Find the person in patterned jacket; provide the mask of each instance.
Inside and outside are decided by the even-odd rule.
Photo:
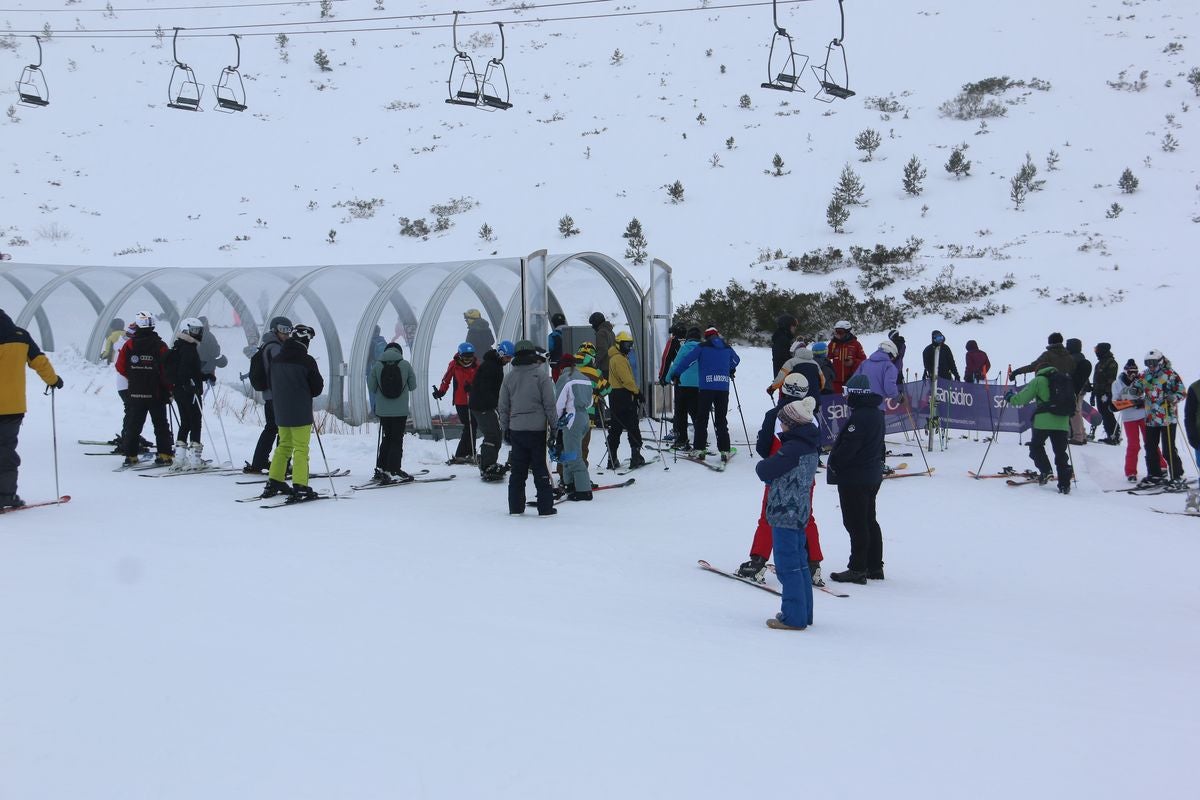
[[[1137,485],[1146,486],[1167,483],[1172,489],[1181,490],[1185,487],[1182,475],[1182,465],[1176,441],[1176,430],[1178,426],[1178,407],[1184,396],[1185,390],[1183,380],[1172,368],[1169,361],[1160,351],[1151,349],[1142,361],[1146,368],[1131,387],[1132,393],[1144,401],[1146,414],[1145,422],[1146,426],[1145,456],[1148,476]],[[1168,461],[1169,477],[1164,477],[1160,461],[1160,452]]]

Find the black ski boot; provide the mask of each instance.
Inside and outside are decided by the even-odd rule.
[[[752,554],[749,560],[740,565],[737,574],[739,577],[751,579],[759,583],[764,582],[767,560],[761,556]]]
[[[0,494],[0,508],[21,508],[27,504],[16,494]]]
[[[568,500],[573,501],[591,501],[593,498],[593,493],[590,491],[573,491],[568,496]]]
[[[1158,476],[1147,476],[1137,483],[1136,489],[1145,489],[1159,486],[1165,483],[1166,479],[1162,475]]]
[[[295,503],[303,502],[318,499],[319,495],[309,486],[301,484],[294,484],[292,488],[292,492],[288,502]]]
[[[1039,485],[1045,485],[1054,477],[1052,472],[1041,472],[1038,476],[1037,481]]]
[[[848,569],[841,572],[836,572],[830,573],[830,577],[833,581],[843,583],[853,583],[863,585],[867,583],[869,577],[867,572]]]
[[[868,570],[867,577],[870,580],[884,580],[885,576],[883,568],[882,567]]]
[[[647,463],[645,458],[641,454],[640,450],[634,450],[631,456],[629,468],[634,469],[643,466]]]
[[[265,487],[260,497],[265,499],[274,497],[280,495],[292,495],[292,489],[287,483],[269,478]]]

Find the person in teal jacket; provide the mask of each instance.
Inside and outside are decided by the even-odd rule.
[[[592,403],[593,387],[591,379],[576,369],[574,356],[568,353],[560,356],[559,363],[561,371],[555,387],[556,409],[558,413],[558,429],[562,434],[562,449],[559,458],[562,469],[563,485],[569,489],[568,499],[572,501],[592,501],[592,485],[588,471],[587,462],[582,453],[583,441],[590,433],[588,410]]]
[[[1039,471],[1039,484],[1045,485],[1053,475],[1050,462],[1045,449],[1045,440],[1050,439],[1054,454],[1054,464],[1057,474],[1059,493],[1069,494],[1073,472],[1067,446],[1070,427],[1070,415],[1055,414],[1040,407],[1050,400],[1050,376],[1058,372],[1055,367],[1047,366],[1038,370],[1034,379],[1018,392],[1011,390],[1004,396],[1009,405],[1018,406],[1036,400],[1040,406],[1033,419],[1033,434],[1029,444],[1030,456]]]
[[[386,345],[367,377],[368,388],[380,423],[381,438],[377,458],[374,480],[385,484],[410,481],[414,478],[402,470],[403,442],[409,411],[409,396],[416,388],[415,373],[410,363],[404,359],[401,344],[393,342]],[[400,391],[397,397],[388,397],[383,389],[387,387],[393,393],[398,382]],[[385,380],[383,376],[385,367],[389,369],[389,377]]]

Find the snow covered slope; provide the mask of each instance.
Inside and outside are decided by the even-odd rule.
[[[1038,488],[967,479],[985,445],[955,439],[930,458],[937,475],[886,484],[880,502],[889,580],[848,590],[850,599],[817,593],[815,627],[795,636],[766,630],[776,599],[695,568],[698,557],[729,568],[746,558],[762,488],[741,455],[722,476],[687,463],[652,465],[631,486],[563,507],[555,520],[506,517],[503,486],[483,485],[459,468],[453,481],[268,512],[231,502],[254,491],[228,477],[153,479],[112,473],[75,440],[110,437],[119,423],[107,373],[65,352],[52,354],[68,385],[56,398],[62,507],[10,515],[0,523],[0,798],[725,797],[735,792],[815,793],[825,797],[1185,797],[1196,781],[1196,520],[1150,513],[1180,498],[1136,498],[1102,491],[1122,485],[1118,448],[1076,448],[1079,486],[1068,499]],[[1191,380],[1200,372],[1190,307],[1199,226],[1190,104],[1198,10],[1192,2],[847,3],[846,47],[856,99],[830,106],[764,89],[771,7],[515,24],[535,18],[680,8],[665,0],[532,9],[481,18],[505,20],[514,109],[489,114],[442,103],[452,51],[448,29],[303,35],[301,25],[242,41],[250,111],[233,116],[165,109],[171,39],[67,39],[76,19],[87,29],[309,22],[319,17],[316,3],[181,12],[117,10],[115,20],[94,0],[61,11],[0,11],[12,29],[61,32],[44,45],[52,105],[0,121],[5,171],[1,248],[20,262],[158,266],[449,261],[497,251],[520,256],[557,238],[557,219],[569,213],[582,231],[562,249],[594,249],[620,256],[632,217],[644,223],[652,252],[675,267],[677,301],[734,278],[813,290],[830,279],[757,263],[759,252],[925,240],[926,279],[953,262],[958,274],[1018,283],[996,299],[1013,309],[987,322],[945,329],[955,349],[976,337],[997,363],[1024,363],[1059,328],[1090,345],[1105,339],[1122,360],[1157,346]],[[31,500],[55,492],[49,401],[30,385],[20,492]],[[1050,82],[1049,91],[1010,89],[1007,116],[980,124],[939,116],[964,83],[1007,75]],[[782,20],[811,57],[837,32],[836,3],[781,7]],[[328,460],[355,472],[336,483],[339,495],[373,466],[374,428],[324,436]],[[867,185],[868,206],[834,235],[824,213],[838,173],[849,162]],[[739,371],[741,403],[751,434],[766,407],[769,355],[750,349]],[[469,196],[479,204],[425,240],[399,236],[397,220]],[[843,565],[848,549],[833,490],[816,489],[827,571]],[[231,60],[231,39],[181,39],[183,57],[206,84]],[[432,3],[333,2],[335,21],[445,11]],[[1009,199],[1008,182],[1029,152],[1046,182],[1017,212]],[[222,415],[232,454],[240,463],[258,435],[253,416]],[[440,442],[406,444],[406,465],[450,475]],[[907,198],[900,170],[913,154],[929,168],[923,195]],[[1026,448],[1004,435],[985,466],[1026,466]],[[972,176],[955,180],[943,168],[952,146],[967,142]],[[884,137],[872,162],[859,162],[853,139],[863,128]],[[348,220],[347,201],[383,198],[373,218]],[[16,79],[32,39],[0,54]],[[864,100],[892,95],[904,108],[883,119]],[[917,318],[904,328],[912,345],[942,318]],[[1138,191],[1122,195],[1115,182],[1128,166],[1140,180]],[[950,257],[951,247],[993,248],[988,257]],[[680,179],[685,201],[673,205],[663,186]],[[289,61],[280,60],[274,34],[289,32]],[[1112,88],[1147,71],[1143,91]],[[322,74],[311,59],[318,47],[333,64]],[[790,174],[766,176],[778,152]],[[1059,303],[1069,291],[1098,298]]]

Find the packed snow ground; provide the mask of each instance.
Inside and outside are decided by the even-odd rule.
[[[507,517],[504,485],[483,485],[465,468],[444,466],[442,444],[409,438],[405,465],[458,476],[455,481],[362,493],[349,500],[268,511],[232,499],[254,493],[234,478],[204,475],[154,479],[110,471],[116,460],[84,456],[75,439],[106,436],[117,425],[117,401],[108,388],[83,390],[98,368],[68,362],[57,402],[60,470],[69,505],[7,516],[0,544],[3,726],[0,731],[0,796],[17,798],[406,797],[720,797],[752,786],[831,797],[1048,796],[1187,796],[1200,707],[1191,685],[1199,642],[1192,566],[1200,556],[1197,520],[1151,514],[1148,507],[1182,507],[1181,497],[1138,498],[1101,491],[1122,485],[1121,448],[1076,447],[1080,485],[1068,499],[1045,489],[971,480],[986,445],[958,438],[929,457],[937,475],[886,482],[880,500],[888,580],[847,588],[847,600],[815,592],[815,626],[796,635],[766,629],[778,598],[699,570],[698,557],[731,568],[746,557],[762,493],[746,448],[724,475],[684,462],[642,468],[631,488],[599,493],[591,504],[563,503],[556,518]],[[53,495],[49,401],[32,388],[23,437],[22,493],[32,500]],[[354,470],[335,485],[342,496],[372,468],[374,433],[323,437],[331,464]],[[815,504],[828,571],[843,566],[848,550],[834,489],[819,481]],[[769,353],[749,350],[740,389],[748,425],[755,426],[767,402],[748,377],[768,370]],[[1025,447],[1003,434],[986,465],[1026,467]],[[234,458],[249,455],[257,429],[225,418]]]
[[[848,600],[816,592],[816,625],[799,635],[766,630],[777,599],[697,569],[699,557],[728,568],[745,560],[762,493],[746,451],[723,476],[686,463],[640,469],[635,486],[562,507],[555,520],[507,517],[503,486],[483,485],[461,467],[456,480],[261,514],[233,477],[148,478],[116,473],[74,440],[112,436],[120,417],[108,373],[70,354],[78,297],[54,298],[64,390],[57,395],[60,483],[71,504],[5,516],[0,537],[0,798],[722,797],[747,791],[846,797],[1187,797],[1197,778],[1197,520],[1150,513],[1183,501],[1103,493],[1122,484],[1120,448],[1076,448],[1079,485],[1072,495],[969,479],[986,446],[958,438],[930,458],[937,475],[886,483],[880,503],[889,580],[847,590]],[[738,277],[814,292],[832,277],[792,274],[757,254],[924,239],[926,274],[889,292],[926,282],[948,263],[964,276],[1018,281],[995,299],[1013,310],[981,325],[951,327],[938,315],[905,324],[911,369],[931,327],[943,327],[957,356],[976,337],[998,367],[1030,361],[1050,330],[1112,344],[1120,361],[1160,347],[1189,380],[1200,375],[1191,306],[1200,233],[1190,68],[1200,9],[1188,2],[1014,3],[848,6],[846,41],[856,99],[829,106],[756,88],[765,76],[769,8],[506,27],[515,109],[490,115],[443,105],[450,32],[293,36],[285,65],[268,37],[242,40],[251,110],[242,116],[178,114],[163,108],[171,42],[68,40],[77,13],[89,29],[315,20],[316,5],[100,18],[98,2],[60,14],[4,12],[15,31],[53,25],[62,35],[45,45],[53,105],[4,122],[3,249],[18,262],[154,266],[421,262],[522,254],[555,244],[557,218],[570,213],[582,231],[556,248],[623,253],[622,230],[633,215],[644,223],[652,252],[674,266],[677,303]],[[965,83],[999,75],[1052,82],[988,125],[944,119],[935,110]],[[22,441],[22,495],[34,501],[54,494],[49,402],[32,383]],[[837,27],[833,0],[785,8],[782,20],[815,60]],[[823,219],[830,192],[845,162],[861,174],[870,200],[836,236]],[[398,236],[396,220],[464,195],[480,204],[426,241]],[[353,469],[339,495],[373,466],[374,428],[323,437],[332,464]],[[740,395],[752,434],[766,406],[767,353],[743,349]],[[832,489],[819,483],[816,504],[828,571],[843,566],[848,550]],[[193,40],[183,55],[210,84],[231,54],[222,39]],[[1029,151],[1048,184],[1014,212],[1006,185]],[[409,441],[405,464],[449,475],[441,442]],[[234,460],[248,458],[258,428],[223,415]],[[915,153],[929,169],[921,198],[901,194],[901,167]],[[985,465],[1026,467],[1025,447],[1003,435]],[[861,163],[852,140],[866,126],[885,136],[873,162]],[[563,298],[575,320],[605,299],[579,287]],[[345,200],[384,198],[375,218],[346,221]],[[972,177],[955,181],[940,167],[964,141]],[[885,119],[862,101],[892,93],[908,110]],[[4,60],[15,79],[32,40],[20,38]],[[1145,91],[1118,91],[1105,84],[1146,71]],[[948,258],[950,245],[996,248],[982,259]],[[1114,186],[1126,166],[1142,180],[1133,196]],[[334,4],[341,18],[371,14],[365,1]],[[233,383],[239,344],[220,329]],[[662,186],[681,179],[686,200],[671,205]],[[311,53],[328,51],[335,71],[318,73]],[[778,151],[791,175],[764,176]],[[1064,305],[1055,298],[1082,290],[1092,302]],[[1172,154],[1159,147],[1168,131],[1181,142]],[[428,2],[388,13],[445,10]],[[486,221],[497,241],[475,236]]]

